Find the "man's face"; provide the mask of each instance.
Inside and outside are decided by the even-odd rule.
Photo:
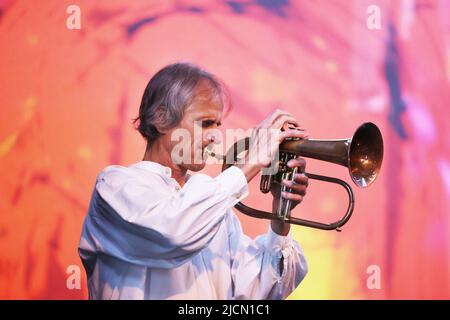
[[[193,171],[200,171],[206,166],[206,159],[204,155],[205,148],[212,143],[220,143],[220,136],[218,128],[221,124],[223,105],[219,96],[213,94],[210,88],[205,86],[199,90],[197,96],[192,104],[186,108],[184,115],[179,125],[168,132],[165,136],[166,140],[165,145],[169,147],[169,152],[176,157],[180,155],[180,146],[182,149],[182,157],[177,160],[172,155],[172,161],[179,166],[185,169]],[[180,134],[184,136],[180,140]]]

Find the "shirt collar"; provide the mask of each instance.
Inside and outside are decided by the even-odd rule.
[[[166,177],[171,178],[172,176],[172,171],[170,167],[168,167],[164,166],[159,163],[150,161],[141,161],[131,165],[133,166],[142,168],[159,174]]]

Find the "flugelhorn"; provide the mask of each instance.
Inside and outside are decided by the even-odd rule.
[[[378,127],[369,121],[359,126],[351,138],[335,140],[295,139],[284,141],[279,145],[279,155],[276,173],[272,174],[263,174],[261,178],[260,189],[262,193],[268,193],[274,183],[285,191],[290,191],[287,187],[280,185],[283,179],[293,179],[297,169],[287,167],[287,162],[297,156],[311,158],[336,164],[347,167],[352,181],[359,187],[368,187],[374,182],[378,175],[381,167],[383,156],[383,142],[382,135]],[[345,189],[348,195],[348,205],[347,210],[340,220],[329,224],[320,222],[292,217],[290,213],[291,209],[291,202],[281,197],[276,212],[268,212],[251,208],[240,202],[235,205],[236,209],[245,214],[257,218],[279,220],[293,224],[325,230],[339,230],[350,219],[354,208],[354,194],[350,185],[341,179],[304,172],[309,179],[319,180],[340,185]],[[249,137],[236,142],[230,149],[225,156],[217,156],[212,151],[208,154],[224,160],[222,171],[236,163],[239,154],[249,149]]]

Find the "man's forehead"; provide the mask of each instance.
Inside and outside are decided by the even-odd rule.
[[[222,100],[218,97],[211,97],[208,99],[204,98],[200,99],[194,99],[193,103],[186,109],[186,112],[194,113],[198,114],[200,113],[206,116],[216,117],[221,117],[223,110],[223,105]]]
[[[222,102],[219,100],[220,101],[214,100],[202,100],[192,104],[192,109],[195,110],[214,114],[221,113],[223,108]]]

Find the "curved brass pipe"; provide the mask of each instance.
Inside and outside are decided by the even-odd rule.
[[[301,140],[297,139],[281,142],[279,149],[278,170],[276,174],[262,175],[260,189],[264,193],[268,193],[274,183],[280,184],[283,179],[293,179],[296,168],[288,168],[286,164],[291,159],[297,156],[306,157],[341,165],[347,167],[352,180],[358,187],[368,187],[373,183],[379,174],[383,157],[383,139],[380,131],[374,123],[366,122],[359,126],[351,138],[336,140]],[[288,223],[326,230],[335,230],[340,231],[340,227],[347,223],[351,216],[354,208],[354,194],[350,185],[340,179],[309,173],[305,173],[308,178],[323,181],[340,185],[345,189],[348,195],[348,205],[347,210],[340,220],[329,224],[292,217],[290,214],[291,202],[281,197],[277,212],[270,212],[254,209],[240,202],[234,206],[241,212],[252,217],[284,221]],[[249,138],[245,138],[236,142],[228,151],[225,157],[209,152],[212,156],[224,161],[222,171],[237,162],[239,154],[249,149]]]

